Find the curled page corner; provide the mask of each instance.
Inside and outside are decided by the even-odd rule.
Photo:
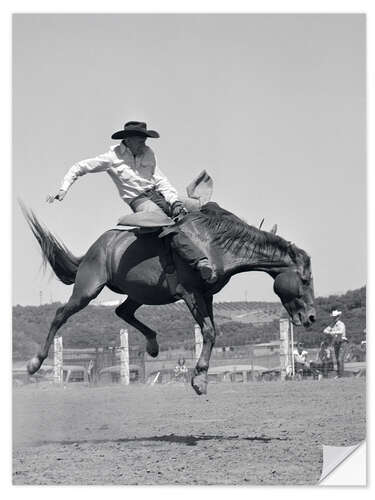
[[[321,476],[319,480],[319,485],[343,485],[340,479],[338,479],[339,482],[334,481],[332,482],[325,479],[341,464],[359,448],[366,443],[362,441],[352,446],[331,446],[323,445],[323,464]],[[362,485],[366,485],[366,479],[362,480],[358,483],[358,475],[365,478],[366,474],[366,458],[365,445],[364,447],[364,455],[360,465],[357,461],[356,467],[360,466],[362,470],[357,471],[351,470],[353,473],[353,479],[354,483],[350,482],[350,478],[347,478],[349,482],[344,484]]]

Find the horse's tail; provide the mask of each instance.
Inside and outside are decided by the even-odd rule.
[[[69,285],[74,283],[78,267],[83,257],[76,257],[69,251],[65,245],[61,242],[46,228],[40,223],[33,212],[27,209],[21,201],[19,201],[23,213],[30,227],[42,250],[43,264],[45,267],[48,262],[59,280],[65,284]]]

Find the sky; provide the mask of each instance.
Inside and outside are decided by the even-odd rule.
[[[57,192],[65,172],[77,161],[104,152],[115,143],[109,137],[128,120],[145,121],[160,133],[160,139],[148,141],[157,156],[159,166],[183,196],[186,186],[202,169],[206,169],[214,179],[214,201],[257,227],[264,217],[264,230],[277,223],[280,235],[308,252],[311,257],[316,295],[326,295],[360,287],[366,283],[366,117],[365,16],[360,14],[199,15],[61,14],[17,14],[13,19],[13,304],[39,304],[41,291],[43,302],[66,301],[73,290],[41,270],[40,250],[18,207],[17,198],[21,198],[54,233],[77,255],[83,255],[94,240],[115,224],[119,216],[129,211],[106,173],[84,176],[75,183],[62,203],[46,204],[46,195]],[[215,300],[277,300],[269,276],[259,273],[236,275]],[[109,291],[103,291],[99,299],[111,300],[119,297]]]

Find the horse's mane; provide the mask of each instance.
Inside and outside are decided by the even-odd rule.
[[[218,245],[227,250],[231,250],[235,252],[241,249],[247,252],[261,253],[272,258],[282,258],[289,254],[293,258],[295,251],[302,252],[304,257],[309,258],[303,250],[299,249],[281,237],[269,232],[261,230],[248,224],[244,221],[232,213],[220,207],[217,203],[209,202],[203,206],[199,212],[194,212],[193,219],[197,223],[202,225],[209,231],[213,243]]]

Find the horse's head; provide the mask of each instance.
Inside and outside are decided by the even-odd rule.
[[[312,278],[310,257],[303,251],[291,244],[290,249],[291,256],[293,260],[293,265],[285,271],[279,273],[275,278],[274,285],[274,289],[291,318],[293,323],[298,326],[303,324],[305,327],[309,327],[315,320],[316,314],[314,304],[314,299],[313,278]]]

